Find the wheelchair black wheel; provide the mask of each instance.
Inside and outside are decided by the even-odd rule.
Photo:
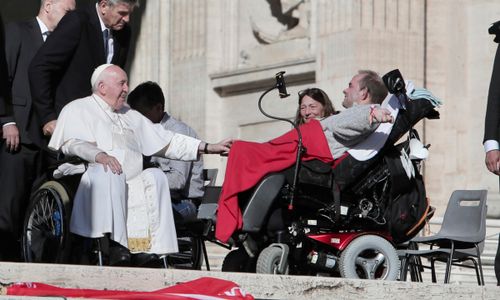
[[[68,236],[67,222],[68,218],[64,203],[69,203],[69,198],[67,192],[61,184],[55,181],[49,181],[42,185],[35,193],[32,198],[25,218],[22,239],[22,246],[24,259],[26,262],[49,263],[64,263],[65,244]]]
[[[170,254],[167,255],[167,261],[169,266],[177,269],[181,269],[200,270],[203,262],[203,241],[201,237],[192,236],[194,237],[178,237],[177,241],[178,241],[179,252]]]
[[[247,253],[243,247],[236,249],[229,252],[224,259],[222,265],[222,272],[235,272],[252,273],[256,271],[256,263],[255,258],[251,258]]]
[[[266,274],[288,274],[289,270],[288,261],[285,261],[285,265],[283,269],[283,273],[279,272],[279,266],[281,258],[283,255],[283,250],[284,249],[272,246],[269,246],[261,251],[258,257],[256,267],[256,273]]]

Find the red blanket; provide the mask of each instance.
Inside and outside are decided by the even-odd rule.
[[[296,130],[292,130],[287,133],[277,138],[265,143],[257,143],[253,142],[237,141],[232,145],[228,160],[224,182],[218,204],[218,208],[216,230],[216,238],[222,242],[226,242],[235,230],[242,228],[242,217],[237,198],[238,193],[245,191],[256,185],[264,176],[270,173],[283,170],[291,166],[295,163],[298,140],[298,136]],[[306,160],[318,159],[326,163],[332,163],[333,159],[321,126],[317,120],[312,121],[300,127],[303,140],[303,144],[307,151],[301,160],[308,161]]]
[[[207,277],[202,278],[154,291],[135,291],[113,290],[80,289],[76,288],[61,288],[54,286],[41,283],[18,283],[7,287],[7,295],[27,296],[54,297],[89,298],[96,299],[138,299],[150,300],[155,299],[176,300],[201,299],[224,300],[251,300],[255,298],[246,292],[233,282],[215,278]]]

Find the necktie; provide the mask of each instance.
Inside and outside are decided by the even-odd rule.
[[[109,48],[108,50],[109,44],[109,31],[108,29],[104,29],[103,32],[104,45],[104,49],[105,59],[107,63]]]
[[[43,40],[45,41],[51,33],[51,31],[46,31],[42,34],[43,36]]]

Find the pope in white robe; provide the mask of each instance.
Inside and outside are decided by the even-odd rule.
[[[161,170],[152,168],[143,170],[142,155],[152,155],[181,160],[196,160],[200,152],[209,153],[227,152],[232,141],[226,140],[218,144],[208,144],[196,139],[166,130],[160,125],[151,123],[148,119],[124,104],[128,90],[127,76],[119,66],[107,64],[97,68],[92,76],[93,95],[75,100],[66,105],[61,112],[49,144],[50,149],[61,151],[67,156],[77,156],[89,162],[88,167],[82,177],[75,196],[70,225],[70,231],[81,236],[92,238],[103,237],[105,233],[110,233],[110,238],[128,248],[127,211],[128,196],[141,194],[145,199],[147,217],[144,221],[149,229],[150,243],[147,252],[161,254],[177,252],[178,248],[167,178]]]

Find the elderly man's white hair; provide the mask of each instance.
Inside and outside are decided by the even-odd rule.
[[[113,66],[115,65],[111,64],[102,64],[95,69],[91,77],[91,80],[90,80],[92,88],[92,92],[94,92],[97,90],[99,82],[101,81],[102,74],[108,67]]]
[[[102,1],[107,1],[110,6],[114,6],[118,4],[123,3],[130,5],[132,7],[140,7],[139,0],[97,0],[98,3]]]

